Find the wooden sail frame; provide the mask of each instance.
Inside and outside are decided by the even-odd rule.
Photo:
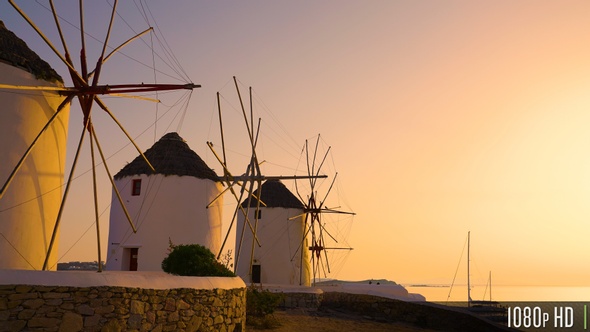
[[[311,253],[310,257],[312,268],[312,286],[323,276],[325,279],[331,271],[330,262],[328,254],[328,250],[353,250],[353,247],[330,247],[326,246],[326,238],[330,237],[336,244],[338,241],[326,228],[322,220],[324,214],[338,214],[355,215],[355,213],[326,207],[326,201],[332,190],[336,181],[338,173],[335,174],[329,187],[322,199],[318,200],[317,175],[319,175],[324,164],[330,152],[331,147],[328,148],[318,164],[318,150],[320,139],[320,135],[318,135],[313,153],[313,155],[310,154],[309,143],[307,139],[302,150],[305,152],[305,157],[308,176],[306,178],[309,182],[309,195],[304,199],[295,180],[296,192],[300,200],[304,205],[305,227],[305,231],[302,237],[300,245],[292,259],[299,253],[300,259],[303,260],[304,254],[304,248],[306,240],[309,234],[311,242],[307,248]],[[290,218],[291,220],[302,216],[300,215]],[[300,272],[300,285],[302,275]],[[299,265],[303,268],[303,264]]]
[[[227,163],[225,140],[225,136],[223,128],[223,121],[219,93],[217,95],[218,112],[221,138],[221,144],[222,152],[221,156],[215,150],[212,142],[207,142],[207,144],[214,155],[223,168],[223,176],[220,176],[220,181],[226,185],[226,189],[208,205],[213,204],[219,197],[228,192],[230,192],[236,201],[236,207],[227,231],[217,256],[218,260],[220,258],[226,245],[230,234],[236,221],[239,212],[244,218],[245,225],[251,233],[254,240],[250,248],[250,252],[249,273],[251,274],[255,247],[261,245],[257,235],[258,219],[260,208],[267,205],[260,199],[262,192],[262,182],[269,180],[284,180],[307,179],[311,176],[270,176],[262,174],[260,167],[261,163],[258,158],[256,151],[260,129],[260,118],[254,131],[254,121],[252,99],[252,87],[249,88],[250,106],[249,115],[246,111],[236,77],[234,75],[233,79],[240,103],[242,114],[248,135],[251,151],[250,160],[243,175],[233,175],[229,169]],[[246,227],[242,227],[242,234],[236,234],[236,251],[234,254],[234,273],[237,269],[238,263],[241,258]],[[250,214],[251,204],[247,204],[245,208],[242,205],[246,193],[248,196],[248,200],[255,198],[254,219],[251,221]],[[326,175],[317,174],[311,177],[320,178],[326,178]],[[240,186],[239,194],[233,186]]]
[[[304,249],[312,252],[311,258],[312,272],[314,284],[321,274],[325,275],[330,272],[327,250],[353,250],[349,247],[328,247],[324,245],[326,235],[338,242],[326,229],[321,221],[322,215],[329,213],[355,215],[355,213],[325,207],[325,202],[336,180],[336,175],[323,199],[316,203],[317,192],[316,187],[317,180],[328,178],[326,174],[321,174],[322,166],[328,155],[328,150],[320,165],[315,165],[318,154],[319,135],[313,155],[309,152],[308,142],[306,141],[304,148],[306,152],[307,166],[307,175],[280,176],[271,176],[263,175],[260,169],[260,163],[256,153],[256,149],[260,128],[260,118],[254,131],[253,109],[252,102],[252,87],[249,88],[250,100],[249,118],[244,105],[235,75],[233,79],[240,103],[242,114],[249,138],[251,151],[250,161],[242,175],[236,176],[228,169],[220,99],[219,92],[217,96],[218,113],[221,137],[222,155],[216,152],[211,142],[206,143],[223,169],[223,174],[219,180],[227,186],[209,205],[213,204],[217,199],[229,191],[235,199],[237,205],[235,209],[227,232],[217,255],[217,260],[221,257],[229,236],[237,217],[238,213],[242,213],[245,225],[252,234],[253,239],[250,251],[249,275],[252,271],[255,246],[261,246],[257,233],[258,219],[260,207],[267,205],[261,200],[262,182],[269,180],[294,180],[297,194],[304,207],[302,214],[289,218],[291,220],[304,216],[304,231],[299,246],[291,259],[304,259]],[[237,271],[238,263],[242,255],[242,248],[246,227],[242,227],[242,234],[236,234],[236,250],[234,258],[234,272]],[[303,199],[297,185],[298,180],[308,180],[312,190],[307,199]],[[245,193],[249,195],[248,200],[254,198],[256,202],[254,209],[254,220],[251,220],[249,211],[252,204],[247,204],[246,209],[242,205]],[[303,264],[300,264],[300,285],[303,281]],[[307,235],[311,235],[311,245],[305,247]],[[234,185],[240,186],[239,194],[235,191]]]
[[[76,69],[70,55],[53,0],[49,0],[51,10],[63,49],[63,55],[17,4],[13,0],[9,0],[10,4],[35,31],[67,67],[74,86],[62,88],[58,87],[24,86],[1,84],[0,89],[54,91],[62,95],[64,99],[55,112],[31,143],[0,189],[0,200],[39,139],[48,129],[61,111],[76,97],[79,102],[84,117],[83,128],[77,147],[75,156],[61,201],[59,211],[53,229],[42,270],[47,270],[50,255],[51,255],[69,190],[78,161],[82,144],[87,132],[90,140],[93,180],[94,205],[97,231],[98,263],[99,272],[102,272],[96,177],[96,165],[94,149],[95,144],[114,191],[132,229],[136,233],[136,228],[114,183],[92,121],[92,109],[94,104],[98,105],[118,126],[153,171],[156,171],[133,139],[99,96],[104,95],[128,96],[134,98],[154,101],[158,100],[138,96],[128,95],[134,93],[177,90],[183,89],[192,90],[201,86],[192,83],[184,84],[121,84],[115,85],[99,84],[101,70],[104,64],[112,55],[131,42],[153,29],[148,29],[127,40],[105,56],[108,43],[111,34],[118,1],[114,1],[107,30],[102,49],[95,68],[90,71],[87,61],[85,46],[84,19],[84,0],[79,0],[81,44],[80,57],[80,70]]]

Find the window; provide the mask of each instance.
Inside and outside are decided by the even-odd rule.
[[[132,196],[139,196],[141,192],[141,179],[134,179],[132,182]]]

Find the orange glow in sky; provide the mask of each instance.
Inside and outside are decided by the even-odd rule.
[[[261,154],[268,163],[263,168],[268,174],[289,174],[297,165],[305,139],[314,139],[318,133],[331,147],[345,208],[356,212],[347,241],[354,249],[332,277],[349,280],[384,278],[403,283],[451,283],[468,230],[471,234],[474,279],[483,283],[491,270],[498,285],[590,286],[590,173],[590,1],[503,0],[495,1],[359,1],[235,2],[175,1],[174,7],[162,2],[150,4],[151,12],[190,79],[204,87],[194,91],[182,125],[170,117],[137,140],[144,150],[167,131],[177,131],[206,162],[220,174],[222,170],[204,143],[210,140],[220,145],[214,92],[221,91],[229,104],[234,95],[232,75],[253,88],[271,114],[262,112]],[[62,227],[61,261],[94,260],[96,248],[93,228],[81,238],[93,219],[90,173],[81,177],[78,191]],[[8,4],[1,3],[0,19],[64,76],[66,70]],[[140,134],[154,121],[155,106],[145,102],[109,100],[134,137]],[[129,71],[128,58],[111,59],[104,75],[105,82],[153,81],[154,72],[140,68]],[[100,129],[112,154],[124,145],[124,139],[109,123]],[[35,4],[22,6],[48,29],[52,26],[48,12]],[[114,173],[137,155],[130,147],[111,158]],[[108,226],[109,183],[104,179],[101,190],[103,228]],[[72,107],[70,139],[73,149],[81,126]],[[228,132],[236,155],[249,153],[239,151],[244,132]],[[116,28],[122,41],[132,35],[122,22]],[[151,54],[132,53],[134,57],[151,64]],[[122,5],[121,16],[138,11],[134,6]],[[146,24],[138,16],[127,22],[139,28]],[[294,148],[283,143],[284,139],[295,141]],[[61,8],[76,15],[78,8]],[[238,114],[228,105],[227,115]],[[159,82],[171,80],[161,74]],[[247,167],[236,161],[236,168]]]

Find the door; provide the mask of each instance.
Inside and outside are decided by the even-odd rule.
[[[129,271],[137,271],[138,265],[138,249],[140,248],[130,248],[130,254],[129,267]]]
[[[261,265],[252,265],[252,280],[250,280],[254,283],[261,283]]]

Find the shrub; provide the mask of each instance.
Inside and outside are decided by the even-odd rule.
[[[190,245],[171,245],[168,255],[162,262],[161,266],[164,271],[168,273],[183,276],[215,276],[232,277],[236,275],[215,259],[215,255],[207,248],[198,244],[192,244]]]
[[[278,305],[283,299],[283,294],[274,293],[267,290],[259,289],[255,286],[250,286],[247,291],[246,320],[247,324],[256,327],[254,328],[264,329],[273,328],[281,325],[274,317],[273,314]]]

